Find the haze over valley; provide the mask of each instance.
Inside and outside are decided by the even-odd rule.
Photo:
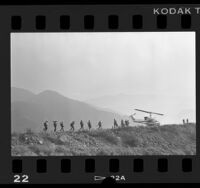
[[[11,90],[11,102],[12,100],[11,109],[12,131],[17,132],[24,132],[27,128],[36,131],[42,131],[44,121],[48,120],[50,124],[50,129],[54,128],[53,127],[51,122],[55,120],[64,122],[65,130],[68,130],[71,122],[75,120],[75,124],[76,130],[80,128],[80,122],[82,119],[87,127],[87,121],[90,120],[93,126],[93,128],[97,128],[97,123],[101,120],[104,128],[112,128],[113,120],[114,118],[119,120],[123,117],[118,114],[108,110],[97,108],[86,103],[68,98],[54,91],[48,90],[42,92],[38,94],[31,93],[31,92],[23,89],[12,87]]]

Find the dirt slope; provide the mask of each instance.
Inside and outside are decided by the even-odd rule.
[[[115,129],[108,129],[87,131],[89,130],[73,132],[62,132],[52,133],[54,132],[46,133],[35,133],[30,131],[30,130],[25,133],[12,133],[12,141],[11,150],[12,156],[60,156],[91,155],[164,155],[195,155],[196,151],[196,124],[188,124],[186,125],[165,125],[157,128],[155,127],[131,127]]]

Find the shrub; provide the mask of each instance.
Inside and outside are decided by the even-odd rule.
[[[93,137],[98,138],[99,138],[108,142],[115,145],[119,143],[119,139],[118,139],[117,135],[114,134],[112,130],[102,130],[98,131],[90,132],[88,134]]]
[[[119,141],[117,137],[116,138],[116,134],[115,136],[114,133],[110,131],[105,131],[102,135],[101,133],[101,138],[105,140],[110,143],[115,145],[118,144]]]
[[[35,133],[29,128],[27,128],[25,132],[25,133],[29,135],[33,135]]]
[[[37,155],[48,156],[52,153],[53,153],[55,149],[55,145],[54,144],[44,145],[40,145],[36,144],[38,145],[29,146],[30,149],[35,153],[37,153]]]
[[[98,156],[104,156],[109,154],[105,151],[103,150],[102,150],[99,151],[95,154]]]
[[[128,135],[122,137],[122,141],[124,145],[127,145],[131,147],[137,147],[139,143],[139,140],[131,135],[126,134]]]
[[[63,142],[56,136],[47,135],[43,137],[45,139],[52,143],[56,144],[57,145],[63,145]]]
[[[150,147],[152,146],[145,148],[144,149],[143,153],[144,151],[144,155],[163,155],[167,153],[160,148],[156,147]]]
[[[55,150],[56,153],[60,153],[64,154],[65,152],[65,147],[63,146],[57,146]]]
[[[100,149],[96,154],[98,156],[104,156],[111,155],[115,155],[115,153],[113,149],[114,148],[104,147]]]
[[[23,145],[16,145],[18,146],[14,146],[12,149],[12,156],[35,156],[37,155],[33,152],[27,147]]]
[[[23,134],[19,134],[19,138],[18,136],[19,141],[23,143],[24,141],[25,143],[26,139],[25,134],[21,133]]]

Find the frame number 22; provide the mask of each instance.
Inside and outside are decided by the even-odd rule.
[[[14,183],[28,183],[29,181],[29,176],[27,175],[14,175],[14,181],[13,179]]]

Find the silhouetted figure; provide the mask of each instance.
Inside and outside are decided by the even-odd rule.
[[[63,122],[60,122],[60,127],[61,127],[60,131],[64,132],[64,127]]]
[[[101,129],[102,127],[102,122],[100,120],[98,123],[98,129]]]
[[[70,125],[71,129],[70,127],[70,131],[74,131],[76,129],[74,127],[75,121],[72,121]]]
[[[81,125],[80,130],[82,130],[84,129],[84,124],[82,120],[80,122],[80,127]]]
[[[57,121],[53,121],[54,131],[55,133],[56,131],[57,125]]]
[[[121,127],[125,127],[125,124],[123,118],[121,121]]]
[[[186,121],[188,125],[189,121],[189,120],[187,119]]]
[[[44,129],[42,129],[46,132],[48,128],[48,121],[45,121],[43,125],[44,125]]]
[[[125,120],[125,124],[127,128],[129,125],[129,120]]]
[[[183,118],[183,124],[185,124],[185,120]]]
[[[89,130],[93,127],[92,126],[90,120],[87,122]]]
[[[114,129],[117,128],[118,128],[118,124],[115,118],[114,121]]]

